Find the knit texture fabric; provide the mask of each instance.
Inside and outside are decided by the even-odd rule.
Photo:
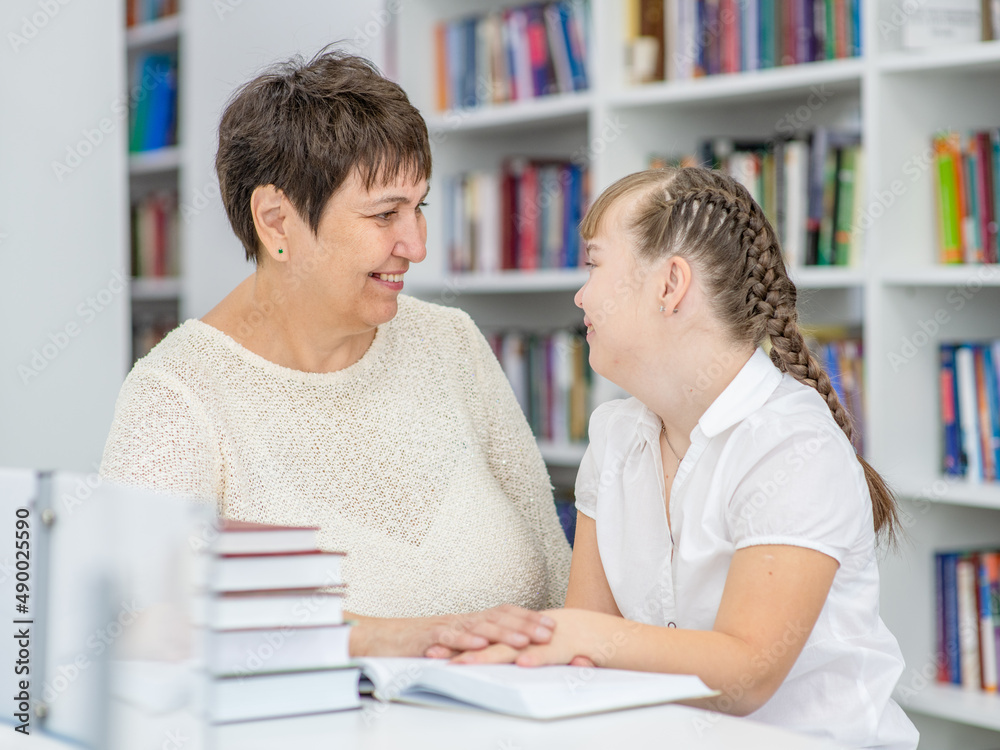
[[[345,551],[346,610],[368,616],[405,617],[474,611],[509,602],[534,609],[563,606],[571,554],[556,514],[549,477],[528,425],[486,340],[464,312],[400,296],[397,317],[378,328],[369,350],[352,366],[333,373],[310,373],[282,367],[256,355],[219,330],[193,318],[181,325],[132,368],[120,393],[100,472],[116,482],[217,501],[220,516],[253,522],[319,526],[318,541],[322,550]]]

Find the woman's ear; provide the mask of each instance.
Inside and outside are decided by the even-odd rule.
[[[286,225],[289,218],[288,213],[290,206],[282,191],[272,185],[256,187],[251,196],[251,210],[254,223],[263,251],[273,260],[284,262],[289,258],[289,245]]]
[[[660,274],[659,303],[665,310],[667,314],[679,312],[692,282],[691,267],[687,260],[682,257],[674,255],[665,260],[662,265]]]

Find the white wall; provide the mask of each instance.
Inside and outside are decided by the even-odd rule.
[[[218,2],[187,2],[182,57],[187,69],[181,70],[181,86],[185,93],[181,127],[185,153],[180,197],[186,219],[182,223],[185,277],[185,298],[184,317],[201,317],[253,270],[230,228],[218,195],[218,185],[214,169],[218,123],[225,104],[233,91],[271,63],[299,54],[307,59],[330,42],[347,41],[346,49],[368,57],[381,67],[385,61],[386,37],[389,17],[381,0],[368,0],[325,2],[318,0],[284,0],[281,4],[255,0],[222,0]]]
[[[123,16],[119,3],[47,2],[36,0],[5,0],[0,5],[0,466],[53,467],[90,471],[99,457],[111,421],[114,402],[127,366],[127,289],[112,274],[127,276],[125,245],[127,215],[125,186],[127,119],[124,106]],[[58,161],[67,168],[58,175],[52,165]]]
[[[127,274],[127,118],[120,117],[125,89],[124,14],[121,2],[82,3],[65,0],[5,0],[0,5],[0,465],[92,471],[99,460],[130,354],[128,297],[112,274]],[[387,17],[381,0],[288,0],[280,4],[256,0],[185,2],[182,59],[181,137],[185,152],[180,196],[189,218],[183,225],[186,316],[201,316],[252,270],[230,230],[219,200],[213,167],[219,114],[232,91],[265,65],[298,53],[309,57],[327,43],[342,40],[380,65],[385,63]],[[67,160],[68,149],[87,153],[59,179],[51,164]],[[98,146],[78,145],[89,134]]]

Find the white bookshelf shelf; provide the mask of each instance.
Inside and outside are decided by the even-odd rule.
[[[574,291],[582,286],[588,275],[586,269],[577,269],[544,269],[532,271],[509,270],[493,273],[474,273],[452,274],[439,283],[420,285],[413,291],[420,293],[437,293],[447,291],[457,295],[466,293],[485,294],[533,293],[555,291]]]
[[[912,479],[893,482],[893,487],[900,496],[929,502],[1000,510],[1000,482],[985,482],[977,483],[954,477],[938,476],[924,479]]]
[[[539,440],[538,445],[541,455],[547,464],[553,466],[575,467],[579,465],[587,448],[586,443],[561,443]]]
[[[182,162],[181,148],[175,145],[163,148],[142,152],[129,153],[129,172],[131,176],[135,176],[166,173],[178,170]]]
[[[175,42],[179,39],[180,31],[180,15],[174,14],[153,21],[142,23],[130,28],[126,32],[126,43],[128,51],[131,52],[171,42]]]
[[[130,286],[130,292],[133,302],[152,301],[161,301],[179,299],[182,293],[182,282],[180,278],[174,277],[165,277],[161,278],[132,278]]]
[[[913,695],[897,696],[897,700],[903,708],[927,715],[993,730],[1000,731],[1000,699],[997,695],[978,691],[964,690],[960,687],[940,684],[930,684]]]
[[[450,110],[446,112],[426,115],[427,128],[435,140],[450,132],[483,131],[503,132],[541,125],[555,125],[573,121],[585,123],[591,107],[592,97],[589,91],[561,94],[474,108]]]
[[[865,275],[860,269],[845,267],[831,267],[801,266],[789,270],[789,275],[798,288],[809,289],[829,289],[862,287],[865,282]]]
[[[1000,287],[1000,264],[957,264],[955,265],[942,265],[893,270],[885,273],[883,277],[884,283],[889,286],[906,286],[941,287],[977,285],[992,287]]]
[[[894,52],[881,56],[877,63],[881,71],[889,73],[916,73],[944,71],[953,72],[1000,69],[1000,40],[966,45],[957,45],[933,49]]]
[[[609,96],[609,103],[616,106],[629,107],[663,104],[677,104],[719,101],[734,101],[784,98],[807,92],[818,86],[828,86],[837,91],[850,90],[859,91],[864,69],[864,59],[834,60],[737,73],[708,76],[689,80],[664,82],[631,87]]]

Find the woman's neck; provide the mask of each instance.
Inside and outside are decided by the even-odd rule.
[[[304,303],[302,296],[276,286],[258,273],[247,278],[215,308],[201,320],[222,331],[259,356],[283,367],[306,372],[332,372],[344,369],[359,361],[374,340],[376,328],[348,331],[339,329],[335,322],[317,313],[313,306]]]

